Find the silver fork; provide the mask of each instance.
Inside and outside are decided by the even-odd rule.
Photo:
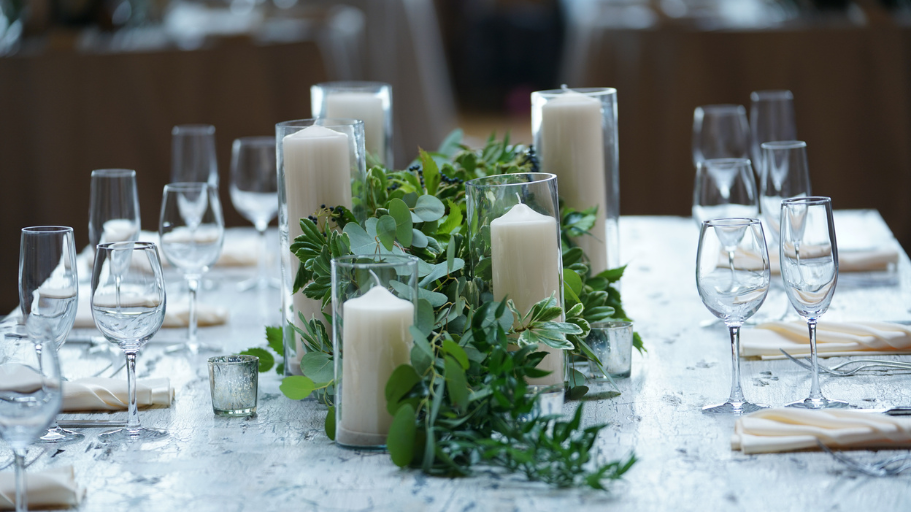
[[[820,364],[818,366],[820,370],[830,375],[844,377],[853,375],[861,371],[873,368],[898,369],[903,370],[911,370],[911,363],[893,361],[869,359],[855,359],[830,367]],[[808,364],[792,356],[783,349],[779,349],[785,356],[793,362],[806,369],[812,371],[812,367]],[[840,370],[843,366],[858,364],[861,366],[848,370]]]
[[[867,475],[877,477],[892,476],[897,475],[906,470],[911,468],[911,454],[905,454],[889,458],[882,461],[867,464],[859,462],[842,454],[832,451],[823,443],[817,439],[817,443],[821,449],[837,460],[843,463],[853,470]]]

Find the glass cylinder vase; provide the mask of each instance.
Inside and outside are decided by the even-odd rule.
[[[482,301],[511,299],[520,313],[525,315],[535,303],[553,296],[559,305],[563,305],[562,260],[557,183],[557,176],[545,173],[516,173],[479,178],[466,182],[466,196],[469,227],[469,248],[474,279]],[[538,367],[551,372],[548,376],[527,380],[534,387],[563,390],[565,361],[564,351],[545,346],[538,346],[539,350],[549,353]]]
[[[276,148],[278,183],[280,253],[282,274],[282,307],[285,371],[287,375],[301,375],[300,362],[306,350],[292,326],[305,330],[304,321],[324,320],[321,300],[307,297],[302,291],[293,292],[301,261],[289,250],[294,239],[302,234],[300,221],[311,216],[320,218],[320,228],[331,229],[317,213],[328,207],[344,206],[359,214],[365,186],[366,170],[363,122],[358,120],[325,118],[288,121],[276,124]]]
[[[385,389],[389,377],[399,365],[410,364],[410,356],[413,340],[409,330],[416,320],[418,289],[418,258],[404,255],[378,255],[374,256],[346,256],[332,260],[333,357],[335,381],[336,441],[341,446],[359,449],[384,449],[392,418],[386,408]]]
[[[617,90],[612,88],[594,88],[572,89],[560,89],[533,92],[531,96],[532,108],[532,130],[535,147],[540,160],[540,170],[559,176],[561,197],[566,207],[581,210],[597,206],[597,218],[590,235],[572,239],[589,257],[592,274],[620,266],[619,225],[619,175],[617,114]]]
[[[361,119],[365,124],[365,145],[367,152],[381,164],[389,168],[393,167],[393,152],[392,139],[393,131],[392,108],[392,88],[390,84],[379,82],[351,81],[318,83],[311,87],[311,108],[313,117],[342,118]]]

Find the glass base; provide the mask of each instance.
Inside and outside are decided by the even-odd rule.
[[[105,432],[98,435],[99,441],[105,443],[115,443],[144,442],[158,440],[168,436],[168,432],[164,430],[140,427],[140,428],[133,430],[125,428]]]
[[[76,442],[85,438],[84,434],[56,427],[48,430],[45,434],[36,441],[37,444],[62,444]]]
[[[716,405],[708,405],[702,408],[704,414],[729,414],[742,415],[769,408],[769,406],[764,404],[756,404],[749,402],[734,402],[728,401],[724,403]]]
[[[223,348],[218,346],[197,342],[193,343],[186,341],[187,342],[178,343],[167,346],[164,351],[168,354],[171,354],[185,351],[193,355],[199,354],[201,352],[222,352]]]
[[[255,416],[257,408],[255,406],[247,408],[226,410],[212,408],[216,416],[227,417],[244,417]]]
[[[846,408],[850,407],[847,402],[839,400],[833,400],[823,397],[818,399],[813,399],[809,398],[799,401],[787,404],[786,407],[810,409]]]
[[[267,278],[261,279],[257,277],[245,280],[237,284],[237,289],[242,292],[253,290],[280,289],[280,281],[273,278]]]

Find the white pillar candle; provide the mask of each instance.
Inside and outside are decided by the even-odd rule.
[[[364,121],[365,139],[365,149],[383,164],[386,156],[385,145],[386,136],[385,117],[382,98],[372,92],[329,92],[326,97],[326,108],[325,117],[334,118],[358,119]]]
[[[315,213],[323,205],[352,207],[352,179],[348,135],[322,126],[314,125],[283,137],[283,160],[290,241],[302,234],[299,221]],[[302,313],[307,320],[314,318],[322,320],[320,301],[307,297],[300,291],[293,296],[295,322],[301,327],[296,312]],[[297,338],[296,360],[290,366],[297,370],[305,349]],[[300,262],[293,258],[292,272],[296,274]]]
[[[590,259],[593,273],[601,272],[607,268],[606,234],[606,194],[602,105],[600,100],[571,90],[567,91],[548,101],[541,108],[540,140],[538,150],[541,157],[541,168],[543,172],[552,173],[558,175],[560,195],[566,205],[577,210],[581,210],[594,206],[598,207],[596,222],[591,231],[592,236],[579,237],[574,240]]]
[[[383,287],[375,286],[362,296],[344,302],[342,336],[343,343],[342,372],[342,394],[340,423],[336,438],[343,444],[361,446],[376,446],[385,444],[392,418],[386,408],[385,389],[387,381],[397,366],[410,363],[410,353],[413,342],[409,330],[414,320],[414,307],[412,303],[396,297]]]
[[[517,309],[523,314],[527,313],[534,304],[553,295],[559,301],[561,284],[560,271],[562,267],[560,260],[556,221],[553,217],[541,214],[522,204],[517,204],[502,216],[491,221],[492,283],[495,300],[502,300],[505,296],[513,300]],[[529,384],[542,385],[562,384],[564,379],[564,352],[542,344],[538,349],[549,353],[537,368],[553,372],[545,377],[528,380]]]

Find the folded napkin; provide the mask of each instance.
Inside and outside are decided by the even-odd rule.
[[[128,409],[129,396],[126,379],[122,378],[85,378],[63,383],[63,412],[78,412],[119,411]],[[137,406],[142,407],[169,407],[174,397],[174,390],[170,385],[169,378],[152,378],[137,380]]]
[[[792,408],[777,408],[758,411],[740,418],[735,422],[735,431],[731,438],[732,449],[748,454],[792,451],[818,447],[817,439],[829,447],[865,449],[872,448],[911,448],[911,418],[895,417],[879,414],[846,409],[811,410]]]
[[[180,328],[189,326],[189,305],[185,299],[177,302],[171,301],[167,303],[165,316],[162,328]],[[226,308],[214,306],[203,303],[197,303],[197,319],[199,327],[205,327],[225,324],[229,318],[229,314]],[[90,303],[90,296],[81,287],[74,324],[73,328],[95,328],[96,326],[92,315]],[[157,299],[153,297],[127,297],[121,296],[121,302],[122,306],[125,300],[132,304],[137,304],[141,303],[154,306]],[[107,300],[103,296],[102,301]]]
[[[886,355],[907,354],[911,353],[911,329],[904,325],[885,322],[823,322],[817,325],[817,351],[822,356],[862,355],[881,354]],[[760,324],[753,328],[744,328],[741,332],[740,354],[744,357],[758,356],[764,359],[783,357],[779,349],[783,349],[792,355],[808,355],[810,350],[808,326],[802,320],[793,322],[769,322]]]
[[[225,235],[222,248],[215,265],[219,267],[253,266],[257,265],[261,250],[261,245],[259,240],[256,236],[242,235],[230,232]],[[144,231],[140,233],[140,240],[159,243],[159,238],[157,233]],[[166,259],[162,254],[162,265],[169,265]]]
[[[78,506],[81,495],[76,485],[72,466],[48,469],[40,472],[27,472],[27,491],[29,508],[68,508]],[[0,510],[13,510],[15,506],[15,481],[14,472],[0,472]]]
[[[839,272],[863,272],[884,271],[898,263],[899,253],[893,248],[879,248],[881,249],[858,250],[847,250],[839,251]],[[762,269],[762,263],[759,255],[751,252],[738,250],[735,254],[735,267],[739,269],[752,270]],[[772,274],[780,275],[780,255],[773,249],[769,254],[770,269]],[[729,265],[727,253],[722,252],[719,256],[718,267],[725,267]],[[812,252],[809,256],[820,256],[820,251]]]

